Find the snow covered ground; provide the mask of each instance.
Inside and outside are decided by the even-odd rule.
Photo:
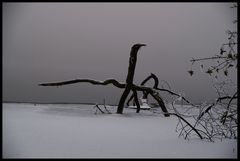
[[[135,109],[126,108],[123,115],[115,114],[117,107],[108,107],[113,114],[107,114],[95,113],[96,109],[92,105],[70,104],[45,104],[3,103],[3,139],[2,137],[3,158],[237,158],[237,140],[225,140],[212,142],[202,141],[196,138],[188,141],[178,137],[178,133],[175,132],[177,122],[177,118],[173,116],[167,118],[143,109],[139,114],[135,113]]]

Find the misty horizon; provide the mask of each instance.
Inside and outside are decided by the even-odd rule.
[[[123,91],[111,85],[105,86],[92,85],[87,83],[81,83],[59,87],[40,87],[39,83],[55,82],[82,78],[86,78],[103,81],[110,78],[114,78],[120,82],[125,82],[127,74],[130,50],[133,44],[138,43],[148,44],[139,51],[134,79],[134,83],[139,85],[151,72],[158,76],[161,85],[167,88],[165,81],[169,83],[172,91],[179,93],[184,93],[185,97],[192,101],[197,103],[214,100],[216,96],[215,90],[212,86],[212,79],[205,74],[200,72],[200,64],[192,67],[196,73],[191,77],[187,71],[191,69],[190,59],[208,57],[219,53],[221,45],[227,41],[226,30],[237,30],[232,22],[238,13],[230,8],[233,3],[3,3],[3,80],[3,102],[64,103],[102,103],[104,98],[107,104],[117,104]],[[238,76],[234,72],[229,74],[229,78],[236,82]],[[166,94],[160,92],[163,98],[168,98]],[[147,85],[151,87],[153,83],[151,80]]]

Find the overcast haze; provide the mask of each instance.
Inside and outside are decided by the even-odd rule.
[[[104,80],[108,78],[114,78],[122,82],[126,79],[130,49],[134,43],[144,43],[148,45],[139,51],[134,82],[139,83],[151,73],[156,74],[160,80],[165,80],[170,84],[173,91],[178,92],[185,92],[186,97],[195,102],[200,102],[204,100],[211,100],[216,96],[211,84],[211,79],[206,75],[200,72],[198,65],[194,66],[199,73],[191,77],[187,72],[191,66],[190,59],[210,56],[218,53],[222,44],[227,42],[226,30],[235,28],[232,22],[236,16],[236,10],[230,8],[231,3],[3,3],[3,101],[38,102],[100,102],[105,98],[107,103],[118,103],[123,90],[112,86],[95,86],[85,83],[58,87],[44,87],[38,86],[39,83],[60,81],[81,78],[90,78],[98,80]],[[236,75],[230,73],[232,78],[236,81]]]

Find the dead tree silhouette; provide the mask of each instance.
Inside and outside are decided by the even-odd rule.
[[[146,46],[146,44],[136,44],[132,46],[130,54],[128,72],[126,80],[126,83],[121,83],[118,81],[114,79],[108,79],[104,81],[98,81],[90,79],[78,79],[66,81],[51,83],[42,83],[38,85],[43,86],[59,86],[78,83],[90,83],[94,85],[107,85],[111,84],[119,88],[124,89],[124,91],[121,97],[118,105],[117,112],[118,114],[122,114],[123,112],[125,102],[130,92],[132,91],[132,97],[129,98],[134,100],[136,102],[137,108],[136,112],[138,113],[140,110],[140,105],[138,99],[137,91],[142,91],[145,97],[149,94],[157,101],[162,110],[165,117],[169,117],[170,115],[164,103],[164,102],[157,91],[164,91],[169,93],[173,95],[180,96],[180,95],[166,89],[162,89],[158,88],[158,79],[156,75],[152,74],[143,81],[140,86],[133,84],[133,82],[135,70],[137,59],[137,54],[140,48],[144,46]],[[147,81],[152,78],[156,81],[153,88],[143,86]],[[190,102],[183,98],[185,101],[189,103]],[[130,102],[128,101],[127,105]]]
[[[133,91],[134,101],[136,102],[137,108],[137,114],[140,110],[140,107],[137,95],[136,89],[134,87],[133,81],[135,70],[137,59],[137,54],[139,50],[142,46],[147,46],[144,44],[134,44],[132,48],[130,54],[129,63],[128,72],[126,80],[126,87],[120,99],[118,106],[117,113],[122,113],[123,111],[125,101],[131,90]],[[165,109],[166,109],[164,105],[164,109],[163,111],[167,111]]]

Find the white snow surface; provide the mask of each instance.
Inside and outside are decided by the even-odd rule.
[[[160,114],[153,114],[151,111],[143,110],[136,114],[135,109],[125,108],[122,115],[116,113],[116,107],[112,106],[107,107],[113,114],[107,114],[95,113],[96,109],[92,107],[95,105],[71,104],[42,104],[12,103],[3,103],[3,135],[2,139],[3,143],[3,158],[237,158],[237,140],[232,140],[226,139],[213,142],[203,141],[197,138],[189,140],[185,140],[179,137],[175,130],[177,122],[177,117],[165,117]]]

